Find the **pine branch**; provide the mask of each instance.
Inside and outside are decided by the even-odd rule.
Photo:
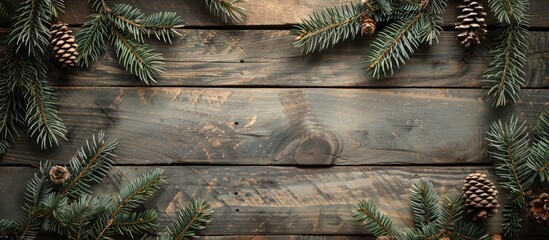
[[[112,227],[115,218],[122,214],[129,214],[142,204],[158,190],[159,185],[165,182],[165,178],[163,175],[163,169],[156,169],[144,174],[121,189],[117,195],[113,197],[113,204],[110,205],[107,214],[106,213],[107,218],[104,218],[94,224],[93,229],[90,233],[89,239],[94,239],[98,240],[103,238]]]
[[[0,16],[1,18],[12,19],[16,16],[15,15],[12,11],[7,3],[5,2],[8,2],[4,0],[0,0]]]
[[[411,187],[410,194],[411,207],[413,212],[414,218],[414,222],[416,226],[426,225],[432,222],[436,222],[441,213],[441,210],[438,204],[438,194],[434,191],[432,183],[421,177],[419,180],[413,182]]]
[[[54,17],[58,17],[58,15],[64,12],[65,4],[64,5],[64,0],[49,0],[50,2],[50,11],[52,16]]]
[[[26,202],[23,209],[27,212],[27,217],[17,224],[21,226],[21,230],[18,234],[18,239],[25,239],[32,238],[37,235],[37,234],[40,229],[42,221],[41,215],[43,214],[43,210],[40,205],[41,200],[47,195],[52,192],[51,184],[47,181],[48,177],[48,170],[52,167],[51,162],[47,161],[44,163],[41,162],[40,169],[40,174],[35,174],[33,178],[27,183],[27,189],[25,193],[25,198]]]
[[[301,48],[303,53],[307,54],[316,51],[321,51],[330,47],[349,38],[354,39],[354,37],[360,33],[361,27],[362,19],[370,14],[363,4],[356,4],[352,3],[349,5],[343,5],[339,7],[328,8],[320,12],[313,13],[309,19],[304,19],[291,30],[292,34],[297,35],[294,46]]]
[[[526,55],[528,48],[528,30],[515,24],[511,24],[508,28],[504,29],[500,37],[499,43],[491,53],[494,57],[488,68],[484,71],[485,85],[489,88],[487,101],[491,102],[497,107],[506,105],[509,100],[515,102],[520,99],[520,89],[526,85],[526,74],[524,70],[527,62]]]
[[[143,81],[148,84],[155,81],[156,76],[165,71],[165,68],[160,66],[160,65],[164,64],[164,59],[160,54],[156,53],[146,44],[140,43],[134,40],[131,34],[125,32],[121,32],[117,29],[112,29],[112,34],[110,38],[120,62],[129,72],[138,76]]]
[[[9,240],[10,236],[14,236],[19,230],[19,227],[16,222],[8,219],[0,219],[0,239],[7,238],[8,238]]]
[[[522,223],[521,213],[523,205],[520,205],[516,203],[512,203],[507,203],[503,209],[503,217],[502,230],[504,231],[504,235],[506,239],[511,239],[519,235],[521,229]]]
[[[7,79],[0,79],[0,139],[4,139],[6,145],[7,147],[8,141],[12,141],[17,134],[15,127],[16,124],[21,122],[22,117],[18,114],[20,110],[18,105],[19,105],[21,100],[17,90],[10,89]],[[3,154],[2,148],[0,146],[0,155]]]
[[[466,222],[468,223],[461,223],[456,226],[454,231],[449,235],[452,239],[469,240],[489,240],[492,238],[487,234],[485,234],[485,229],[476,224],[471,222]]]
[[[542,113],[535,127],[533,143],[532,144],[530,157],[528,161],[528,165],[531,169],[535,171],[540,178],[540,181],[545,182],[549,182],[549,108],[546,108]]]
[[[80,148],[77,153],[70,162],[70,177],[62,187],[61,194],[63,195],[67,195],[71,198],[77,198],[83,195],[91,195],[90,188],[92,184],[100,183],[107,174],[113,163],[111,157],[115,156],[112,153],[117,146],[118,142],[115,140],[110,138],[106,139],[103,132],[99,132],[97,136],[93,135],[91,141],[86,140],[87,152],[84,147]]]
[[[49,231],[57,233],[61,235],[67,235],[67,230],[66,226],[62,222],[58,220],[58,217],[66,212],[69,206],[69,201],[67,197],[60,195],[56,193],[50,193],[40,200],[40,208],[43,209],[41,218],[43,219],[42,221],[41,228],[42,230]]]
[[[460,220],[463,210],[462,200],[460,196],[456,194],[448,195],[443,196],[442,207],[440,211],[439,216],[435,224],[438,228],[450,233],[454,231],[454,227],[456,223]]]
[[[227,23],[229,19],[234,22],[242,22],[246,16],[246,9],[237,5],[240,3],[247,2],[244,0],[204,0],[210,12],[216,16],[221,17]]]
[[[25,119],[31,135],[37,139],[37,141],[43,149],[54,145],[58,145],[59,139],[65,139],[66,127],[59,116],[56,108],[57,100],[53,92],[46,79],[46,75],[42,75],[35,79],[32,79],[26,83],[24,96],[27,102]],[[47,67],[46,62],[40,62],[39,59],[35,59],[31,66],[47,71]],[[30,68],[30,66],[25,67]]]
[[[106,18],[104,14],[92,14],[90,16],[91,20],[87,22],[82,26],[82,30],[75,36],[79,44],[76,51],[79,53],[77,60],[78,64],[83,67],[88,67],[91,62],[97,61],[102,54],[105,44],[105,38],[107,37],[108,29],[108,24]]]
[[[14,27],[10,33],[9,38],[9,44],[13,44],[17,45],[17,51],[19,54],[22,49],[28,56],[47,54],[48,50],[50,34],[49,28],[50,24],[49,22],[52,16],[52,9],[51,0],[26,0],[21,3],[19,9],[15,12],[16,16],[14,24]]]
[[[151,209],[146,209],[145,211],[139,212],[126,213],[120,214],[114,218],[112,225],[112,229],[119,234],[129,236],[133,239],[135,235],[140,235],[154,231],[156,227],[155,221],[157,220],[157,215],[155,211]]]
[[[535,180],[534,171],[528,167],[527,162],[530,153],[528,146],[528,138],[524,124],[518,125],[518,119],[513,117],[510,122],[505,124],[500,121],[493,123],[487,134],[487,140],[492,150],[488,152],[496,161],[496,173],[499,177],[499,181],[503,188],[510,191],[510,201],[521,206],[524,205],[525,196],[532,186]]]
[[[94,218],[98,214],[105,211],[109,204],[112,200],[106,196],[96,197],[92,197],[88,195],[82,195],[76,200],[71,202],[62,213],[55,216],[55,220],[57,220],[66,230],[66,235],[71,239],[81,239],[84,229]]]
[[[210,222],[209,220],[210,216],[213,212],[209,204],[202,200],[195,200],[187,205],[187,207],[181,209],[178,213],[175,220],[171,225],[167,226],[164,232],[160,234],[160,240],[179,240],[196,237],[196,232],[200,231],[204,229],[206,224]]]
[[[382,236],[386,236],[391,240],[396,240],[400,234],[397,229],[393,224],[390,218],[389,218],[379,211],[374,204],[368,201],[363,200],[359,200],[357,204],[353,207],[352,211],[355,219],[365,224],[366,228],[376,237]]]
[[[534,141],[543,141],[547,139],[549,139],[549,107],[546,107],[545,109],[540,116],[536,124],[534,136]]]
[[[488,0],[488,4],[491,10],[498,20],[500,22],[506,24],[518,24],[522,25],[527,19],[527,12],[528,0]]]

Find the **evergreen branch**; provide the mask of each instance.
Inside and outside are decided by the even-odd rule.
[[[466,222],[468,223],[461,223],[456,225],[455,230],[450,235],[452,239],[469,240],[489,240],[492,238],[487,234],[485,234],[485,229],[476,224],[471,222]]]
[[[84,146],[78,150],[77,154],[70,162],[70,177],[62,187],[61,195],[67,195],[72,198],[77,198],[83,195],[91,195],[90,186],[92,184],[100,183],[107,174],[113,163],[112,156],[114,156],[112,153],[117,146],[118,142],[113,139],[105,139],[104,132],[99,132],[97,136],[92,136],[92,142],[86,140],[87,152]]]
[[[120,214],[113,219],[112,229],[116,232],[121,235],[125,235],[129,236],[133,239],[135,235],[140,235],[144,233],[152,232],[156,227],[155,221],[157,220],[157,215],[155,211],[151,209],[146,209],[145,211],[139,212],[126,213]]]
[[[531,154],[529,159],[528,164],[531,169],[535,171],[540,178],[540,181],[545,182],[549,181],[549,108],[546,108],[542,113],[537,122],[534,133],[534,137],[533,142],[531,148]]]
[[[387,73],[393,74],[393,65],[397,65],[397,68],[407,60],[412,53],[418,48],[421,41],[421,37],[418,33],[427,28],[425,24],[429,22],[424,20],[426,20],[425,13],[419,11],[418,15],[410,16],[391,24],[383,30],[371,44],[369,49],[366,54],[367,56],[364,62],[367,64],[367,73],[377,79],[387,75]]]
[[[504,124],[500,121],[493,123],[487,134],[487,140],[492,150],[488,152],[496,161],[496,173],[499,177],[500,183],[504,189],[510,191],[510,198],[511,202],[523,206],[525,201],[524,197],[530,189],[535,180],[534,171],[528,167],[527,161],[529,156],[528,140],[524,123],[518,126],[518,119],[513,117],[510,122]]]
[[[35,174],[33,178],[27,183],[27,188],[25,194],[25,198],[26,202],[23,209],[27,212],[27,216],[21,223],[17,223],[21,226],[21,230],[18,234],[18,239],[27,239],[32,238],[37,235],[41,225],[42,221],[40,217],[42,213],[43,209],[40,208],[40,201],[47,195],[53,191],[51,185],[48,181],[48,173],[52,166],[50,162],[46,160],[45,164],[41,162],[40,169],[40,174]]]
[[[507,24],[515,24],[513,23],[522,24],[526,21],[527,16],[527,12],[528,0],[488,0],[488,4],[491,10],[498,20],[499,22]]]
[[[295,44],[293,45],[299,48],[302,48],[302,52],[306,54],[316,51],[320,51],[330,47],[349,38],[354,39],[355,36],[361,32],[361,27],[362,19],[370,14],[370,12],[366,10],[364,4],[356,4],[352,3],[349,5],[343,5],[339,7],[328,8],[322,11],[318,12],[312,14],[309,19],[304,19],[291,30],[292,34],[297,35]]]
[[[213,212],[209,204],[202,200],[195,200],[187,205],[187,207],[181,209],[178,213],[174,222],[170,225],[166,227],[165,231],[160,234],[160,240],[179,240],[196,237],[196,232],[205,229],[204,225],[210,222],[209,220],[210,216]]]
[[[3,139],[0,139],[0,155],[6,154],[5,153],[9,147],[9,142]]]
[[[508,100],[515,102],[520,98],[520,89],[526,85],[526,74],[524,70],[527,62],[526,55],[528,48],[528,30],[515,24],[511,24],[508,28],[504,29],[500,37],[500,42],[492,52],[493,59],[489,66],[485,71],[483,76],[486,80],[484,81],[489,90],[487,94],[488,96],[487,100],[491,102],[496,106],[503,106],[507,104]]]
[[[160,54],[156,53],[146,44],[139,43],[133,39],[132,35],[126,32],[121,32],[117,29],[113,28],[112,30],[111,41],[121,64],[131,73],[136,75],[143,81],[148,84],[155,81],[156,76],[163,72],[166,69],[159,65],[164,64],[164,59]]]
[[[87,22],[82,26],[82,30],[75,36],[79,44],[76,50],[79,53],[77,59],[78,64],[83,67],[88,67],[90,64],[90,62],[97,61],[102,54],[105,43],[105,39],[107,35],[108,30],[107,22],[104,14],[93,14],[90,16],[91,20]]]
[[[229,19],[234,22],[242,22],[246,16],[246,9],[236,5],[247,1],[243,0],[204,0],[210,12],[216,16],[221,17],[227,23]]]
[[[549,107],[546,107],[544,111],[541,114],[536,124],[535,131],[534,141],[540,141],[549,139]]]
[[[59,116],[55,107],[57,100],[52,89],[47,82],[46,75],[42,75],[36,79],[32,79],[26,84],[24,96],[27,102],[25,119],[27,123],[31,136],[35,137],[43,149],[54,145],[58,145],[58,138],[65,139],[66,127]],[[31,66],[42,69],[42,71],[47,71],[48,65],[47,67],[46,62],[42,62],[38,59],[36,59]]]
[[[11,236],[13,236],[19,231],[19,227],[15,221],[7,219],[0,219],[0,239],[7,238],[8,238]]]
[[[175,29],[176,27],[180,27],[183,25],[176,25],[183,20],[174,12],[159,12],[151,15],[145,18],[141,22],[141,24],[145,30],[148,36],[154,34],[158,40],[162,40],[162,41],[171,43],[171,38],[176,35],[181,35]]]
[[[410,196],[411,206],[413,212],[414,218],[414,222],[416,226],[426,225],[432,222],[436,222],[441,213],[441,210],[438,204],[438,194],[434,191],[432,183],[423,178],[421,178],[412,183]]]
[[[67,229],[64,223],[58,220],[59,216],[64,214],[68,207],[69,207],[68,198],[65,196],[60,195],[56,193],[50,193],[45,196],[40,202],[40,208],[44,210],[42,210],[42,224],[41,226],[42,230],[48,231],[55,232],[61,235],[67,235]]]
[[[105,196],[101,197],[92,197],[88,195],[82,195],[76,200],[71,202],[62,213],[56,216],[56,220],[60,223],[67,229],[67,236],[71,239],[81,239],[83,228],[89,224],[97,214],[105,211],[111,200]]]
[[[21,117],[17,115],[19,111],[18,105],[21,100],[15,89],[13,90],[10,88],[7,79],[0,79],[0,139],[8,140],[12,141],[17,132],[15,128],[16,123],[20,121]],[[3,151],[0,150],[1,155]]]
[[[447,195],[443,196],[442,207],[438,218],[435,224],[439,229],[442,229],[447,232],[453,232],[455,224],[460,220],[463,212],[462,200],[460,196],[455,194]]]
[[[503,209],[503,219],[502,228],[504,235],[506,239],[511,239],[517,236],[520,232],[522,224],[521,212],[523,204],[522,206],[517,203],[507,203]]]
[[[64,4],[64,0],[49,0],[50,2],[50,11],[52,16],[54,17],[58,17],[59,14],[64,12],[65,5]]]
[[[15,15],[12,11],[9,6],[4,0],[0,0],[0,16],[1,18],[12,19],[16,16]]]
[[[14,24],[14,27],[10,33],[9,38],[9,44],[17,45],[17,51],[19,54],[19,50],[24,49],[27,55],[48,54],[50,33],[49,28],[50,24],[49,22],[53,14],[52,13],[51,0],[26,0],[21,3],[19,9],[15,12],[16,16]]]
[[[165,182],[165,177],[162,175],[164,170],[162,169],[156,169],[152,171],[144,174],[121,189],[119,193],[113,198],[113,204],[111,204],[108,213],[106,222],[102,221],[95,225],[99,226],[93,228],[97,231],[92,231],[91,233],[94,239],[98,240],[103,238],[107,232],[111,228],[115,218],[121,214],[126,214],[130,213],[155,193],[159,185]]]
[[[400,234],[397,229],[389,218],[379,211],[374,204],[368,201],[363,200],[359,200],[357,204],[352,208],[353,215],[355,219],[365,224],[366,228],[376,237],[382,236],[386,236],[391,240],[396,240]]]

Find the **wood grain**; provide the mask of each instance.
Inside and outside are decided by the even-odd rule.
[[[245,22],[238,24],[228,24],[210,14],[204,4],[202,0],[158,0],[154,1],[144,0],[119,0],[115,2],[130,4],[139,8],[145,13],[149,14],[159,11],[175,11],[181,16],[185,24],[192,27],[209,26],[246,25],[287,25],[299,22],[301,18],[306,18],[311,13],[325,9],[325,8],[338,6],[352,2],[358,3],[359,0],[254,0],[240,5],[248,10],[248,16]],[[91,6],[86,0],[74,0],[66,3],[66,10],[64,14],[60,16],[60,19],[71,24],[82,24],[87,21],[87,16],[93,13]],[[549,9],[547,9],[545,0],[530,0],[530,22],[533,27],[549,27]],[[444,25],[453,27],[458,13],[456,7],[460,0],[449,0],[443,17]],[[496,21],[492,14],[487,10],[489,14],[486,21],[491,25],[495,25]],[[487,0],[481,0],[486,9],[488,9]]]
[[[67,162],[79,146],[94,133],[101,129],[120,141],[117,164],[219,164],[242,165],[353,165],[376,164],[458,164],[491,162],[486,156],[484,134],[493,120],[513,114],[531,123],[536,120],[544,107],[549,105],[547,89],[524,90],[522,103],[505,108],[493,109],[481,100],[485,90],[473,89],[282,89],[170,88],[99,88],[66,87],[57,89],[60,105],[60,114],[67,125],[69,142],[48,151],[40,151],[34,141],[25,134],[15,140],[15,146],[0,158],[0,164],[33,164],[42,159],[49,159],[61,163]]]
[[[376,202],[378,208],[394,221],[399,228],[413,225],[409,202],[409,187],[413,179],[425,177],[432,181],[439,194],[456,193],[460,190],[465,176],[472,172],[488,173],[489,178],[496,179],[490,167],[342,167],[320,168],[269,167],[247,166],[236,167],[216,166],[166,166],[165,171],[168,183],[149,201],[149,206],[155,209],[159,216],[159,225],[163,226],[172,220],[177,209],[193,198],[207,199],[214,209],[213,220],[204,235],[258,234],[353,235],[368,234],[362,225],[352,218],[350,208],[357,200],[366,198]],[[0,217],[17,217],[22,211],[15,207],[21,203],[24,196],[23,190],[26,180],[33,173],[34,169],[23,167],[2,167],[0,171],[0,181],[5,183],[0,188],[4,204],[0,204]],[[118,191],[125,182],[153,169],[145,166],[133,167],[116,167],[95,192],[111,194]],[[522,232],[526,235],[542,234],[547,237],[549,233],[540,225],[527,223]],[[499,229],[501,216],[497,215],[489,220],[488,225],[491,232]]]
[[[483,73],[491,60],[487,47],[488,43],[470,52],[466,51],[455,38],[455,32],[446,32],[441,35],[439,44],[432,46],[424,46],[408,60],[406,65],[396,71],[394,76],[381,80],[372,79],[366,75],[362,61],[371,40],[362,38],[347,42],[321,53],[303,56],[292,44],[293,38],[287,31],[266,31],[262,30],[234,31],[206,30],[181,30],[182,36],[171,45],[155,42],[151,43],[166,59],[166,72],[160,75],[157,86],[271,86],[279,87],[292,86],[309,87],[322,86],[357,87],[480,87]],[[55,85],[115,86],[124,86],[145,85],[124,70],[113,55],[109,53],[89,69],[72,70],[63,72],[58,70],[53,72]],[[528,75],[527,88],[549,87],[549,32],[532,32],[530,39],[530,47],[528,55],[528,65],[525,70]]]

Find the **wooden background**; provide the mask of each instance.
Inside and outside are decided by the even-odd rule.
[[[112,193],[127,181],[155,167],[165,168],[169,183],[147,204],[158,210],[162,226],[172,220],[176,209],[192,198],[205,198],[215,209],[212,223],[204,233],[204,239],[222,240],[233,239],[329,239],[373,239],[363,227],[352,219],[350,209],[357,199],[368,198],[377,201],[380,208],[400,227],[414,225],[409,209],[408,192],[411,180],[421,177],[430,179],[441,194],[458,191],[466,174],[478,171],[486,173],[495,181],[492,162],[487,155],[485,133],[492,121],[514,115],[533,124],[543,108],[549,105],[549,7],[545,0],[531,0],[531,33],[527,67],[528,83],[518,104],[496,109],[484,103],[481,75],[490,60],[488,45],[491,39],[473,51],[465,51],[456,39],[453,27],[458,0],[449,0],[445,20],[445,30],[438,45],[421,48],[393,77],[383,80],[374,80],[366,76],[361,63],[370,39],[359,37],[321,53],[304,56],[292,46],[291,25],[315,11],[350,2],[345,0],[251,0],[243,5],[250,13],[243,24],[227,24],[209,14],[200,0],[123,0],[150,13],[161,10],[178,11],[188,26],[178,31],[183,35],[170,46],[154,41],[149,42],[165,55],[167,72],[160,77],[157,84],[146,86],[124,71],[110,53],[89,69],[69,72],[53,71],[53,82],[60,101],[60,114],[68,128],[68,142],[44,152],[23,132],[6,155],[0,158],[0,218],[19,216],[25,182],[36,170],[32,166],[45,159],[65,165],[85,139],[100,130],[120,140],[115,167],[96,192]],[[67,1],[67,9],[61,20],[69,22],[76,32],[92,9],[85,0]],[[548,236],[547,230],[529,222],[524,228],[522,239],[542,239]],[[502,217],[497,215],[488,222],[490,231],[497,231]],[[495,29],[494,19],[490,17],[491,29]]]

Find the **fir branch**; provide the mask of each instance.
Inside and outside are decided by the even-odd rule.
[[[476,224],[471,222],[466,222],[468,223],[461,223],[456,225],[455,230],[448,236],[451,236],[451,239],[470,240],[488,240],[492,239],[489,235],[485,233],[485,229],[482,227]]]
[[[502,230],[506,239],[511,239],[519,235],[521,229],[522,223],[521,213],[523,205],[518,205],[520,204],[516,203],[511,202],[504,205],[503,212]]]
[[[349,5],[343,5],[339,7],[328,8],[320,12],[313,13],[310,17],[310,19],[304,19],[291,30],[292,34],[297,35],[295,44],[293,45],[299,48],[302,48],[302,52],[306,54],[316,51],[320,51],[330,47],[349,38],[353,39],[361,30],[362,19],[371,13],[365,8],[364,4],[356,4],[352,3]]]
[[[50,2],[50,11],[52,16],[54,17],[58,17],[58,15],[64,12],[65,4],[64,5],[64,0],[49,0]]]
[[[549,108],[546,108],[542,113],[537,122],[534,133],[534,138],[532,142],[531,151],[530,157],[528,161],[528,166],[540,177],[540,181],[545,182],[549,182]]]
[[[37,234],[40,229],[42,221],[41,215],[43,214],[44,209],[42,209],[40,204],[42,199],[47,195],[51,193],[53,189],[48,181],[48,173],[52,165],[48,160],[44,163],[41,162],[40,169],[40,174],[35,174],[33,178],[27,183],[27,189],[25,193],[25,198],[26,202],[23,209],[27,212],[27,217],[21,221],[23,222],[18,223],[21,227],[18,233],[18,239],[25,239],[32,238],[37,235]]]
[[[163,169],[157,169],[144,174],[121,189],[117,195],[113,197],[113,202],[109,207],[108,213],[106,214],[107,218],[104,218],[94,224],[93,228],[90,232],[91,238],[89,238],[98,240],[103,238],[112,227],[112,225],[116,217],[122,214],[129,214],[150,197],[158,190],[159,185],[165,182],[165,178],[163,175]]]
[[[488,0],[488,4],[491,10],[498,20],[500,22],[506,24],[523,24],[527,19],[527,12],[528,0]]]
[[[546,107],[544,111],[541,114],[536,124],[534,136],[534,141],[543,141],[549,139],[549,107]]]
[[[120,62],[129,72],[136,75],[143,81],[148,84],[151,82],[156,82],[155,77],[164,71],[166,69],[160,66],[165,62],[161,54],[155,53],[148,45],[137,42],[132,36],[132,35],[126,32],[121,32],[117,29],[112,29],[112,34],[110,38]]]
[[[0,0],[0,16],[1,18],[12,19],[16,16],[15,15],[8,5],[5,0]]]
[[[183,20],[174,12],[159,12],[150,15],[144,18],[140,23],[149,38],[153,33],[158,40],[171,43],[171,38],[176,35],[180,36],[180,33],[175,30],[175,28],[184,26],[182,25],[176,25]]]
[[[442,207],[438,218],[435,224],[438,228],[450,233],[454,231],[454,227],[456,223],[460,220],[463,212],[463,208],[461,196],[456,194],[447,195],[443,196]]]
[[[20,110],[18,105],[22,99],[20,98],[17,89],[11,89],[7,79],[0,79],[0,139],[5,139],[7,147],[7,140],[12,141],[17,134],[15,127],[16,123],[21,122],[22,117],[18,114]],[[0,147],[0,156],[3,152]]]
[[[120,214],[114,218],[112,225],[112,229],[119,234],[129,236],[133,239],[137,235],[141,235],[144,233],[148,233],[153,231],[156,227],[155,221],[157,220],[157,215],[155,211],[151,209],[146,209],[146,210],[139,212],[126,213]]]
[[[208,203],[202,200],[195,200],[179,211],[174,222],[170,225],[166,227],[165,231],[160,234],[160,240],[179,240],[196,237],[196,232],[205,229],[204,225],[210,222],[209,219],[213,211]]]
[[[66,127],[59,116],[56,108],[57,100],[52,89],[49,85],[46,79],[46,75],[43,75],[26,83],[24,96],[27,102],[25,119],[31,135],[37,139],[37,141],[43,149],[54,145],[58,145],[59,139],[65,139]],[[47,68],[46,62],[42,62],[38,59],[34,59],[36,60],[32,63],[33,67],[44,69],[45,72]]]
[[[520,89],[526,85],[526,74],[524,70],[527,62],[526,55],[528,48],[528,30],[515,24],[511,24],[508,28],[504,29],[500,37],[499,43],[491,53],[494,57],[488,68],[485,71],[483,75],[485,84],[489,89],[488,94],[487,101],[492,102],[496,107],[505,106],[509,100],[515,102],[520,99]]]
[[[82,30],[75,36],[78,41],[78,46],[76,51],[79,53],[77,59],[78,64],[83,67],[88,67],[91,62],[97,61],[102,54],[105,44],[105,38],[107,37],[108,29],[108,25],[104,14],[93,14],[90,16],[91,20],[87,22],[82,26]]]
[[[496,173],[499,177],[500,183],[504,189],[510,191],[510,201],[521,206],[524,205],[525,196],[532,186],[535,180],[534,171],[528,167],[527,161],[529,154],[528,141],[525,124],[518,125],[518,119],[513,117],[509,123],[502,123],[501,120],[492,124],[490,129],[487,134],[487,140],[492,150],[488,152],[496,161]]]
[[[77,153],[70,162],[70,177],[62,187],[61,194],[67,195],[71,198],[77,198],[83,195],[90,195],[91,193],[90,188],[92,184],[100,183],[112,166],[113,160],[110,158],[114,156],[112,153],[117,146],[118,142],[115,140],[110,138],[106,139],[103,132],[99,132],[96,137],[94,134],[91,141],[86,140],[87,152],[84,147],[80,148]]]
[[[204,0],[204,1],[208,8],[210,12],[216,16],[221,17],[227,23],[229,19],[234,22],[242,22],[246,16],[246,9],[237,5],[240,3],[247,2],[244,0]]]
[[[15,221],[7,219],[0,219],[0,239],[6,238],[10,238],[10,236],[14,236],[19,229],[19,227]]]
[[[9,38],[9,44],[17,45],[17,52],[22,49],[27,55],[48,54],[50,33],[49,29],[51,17],[53,16],[52,9],[51,0],[26,0],[20,4],[20,6],[16,12],[16,16],[14,24],[14,27],[10,33]]]
[[[441,210],[438,204],[438,194],[434,191],[432,183],[421,177],[419,180],[413,182],[411,187],[410,194],[411,207],[413,212],[414,218],[414,222],[416,226],[426,225],[432,222],[436,222],[438,218],[441,213]]]
[[[352,208],[353,215],[355,219],[365,224],[366,228],[376,237],[382,236],[386,236],[391,240],[396,240],[400,235],[397,229],[389,218],[378,210],[374,204],[368,201],[363,200],[359,200],[357,204]]]

